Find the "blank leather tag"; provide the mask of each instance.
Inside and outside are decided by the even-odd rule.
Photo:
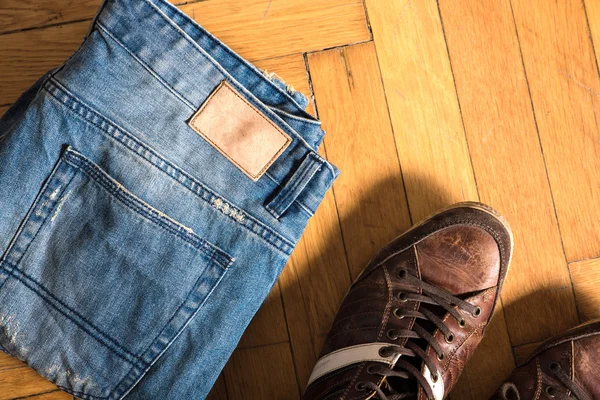
[[[222,81],[189,121],[189,126],[210,143],[251,179],[257,181],[290,144],[293,139],[249,102],[226,81]]]

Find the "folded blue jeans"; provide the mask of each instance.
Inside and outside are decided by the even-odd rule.
[[[81,46],[63,65],[47,73],[18,100],[0,121],[0,189],[0,350],[22,360],[64,390],[82,399],[198,399],[205,398],[251,319],[271,289],[311,217],[339,172],[316,152],[324,133],[318,121],[304,111],[308,99],[248,63],[165,0],[106,0]]]

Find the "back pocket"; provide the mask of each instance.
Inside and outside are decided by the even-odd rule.
[[[220,280],[233,260],[223,251],[199,237],[196,233],[153,208],[128,191],[97,165],[72,148],[68,148],[62,154],[3,261],[2,270],[9,277],[2,290],[10,290],[9,282],[19,282],[20,296],[31,296],[31,303],[24,298],[15,302],[12,318],[21,323],[20,335],[8,338],[0,336],[0,344],[25,360],[43,375],[79,397],[100,398],[117,398],[119,392],[126,392],[165,350],[186,326]],[[30,319],[27,308],[41,301],[52,312],[39,314],[38,320]],[[45,346],[49,339],[52,345]]]

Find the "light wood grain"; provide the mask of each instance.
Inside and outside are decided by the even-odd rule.
[[[208,0],[202,2],[185,5],[180,8],[220,39],[249,60],[259,60],[294,53],[319,50],[330,47],[363,41],[371,39],[362,0],[277,0],[273,1],[259,0]]]
[[[207,397],[207,400],[229,400],[225,381],[224,374],[221,374],[215,383]]]
[[[512,4],[535,114],[546,162],[567,259],[571,261],[600,256],[600,162],[600,134],[597,118],[600,108],[600,80],[584,9],[580,0],[564,0],[556,2],[547,2],[543,0],[514,0]]]
[[[274,73],[281,78],[288,84],[292,86],[295,90],[303,94],[309,98],[309,104],[306,111],[316,117],[316,114],[308,77],[308,73],[303,54],[294,54],[292,55],[262,60],[255,62],[256,66],[269,73]]]
[[[572,263],[569,266],[575,292],[578,308],[582,322],[600,318],[600,259],[596,258]]]
[[[409,227],[410,222],[400,167],[398,160],[374,47],[372,43],[368,43],[311,54],[308,59],[319,115],[328,134],[324,140],[328,158],[344,172],[334,184],[334,192],[339,213],[351,273],[354,279],[358,276],[374,253]]]
[[[233,354],[224,371],[227,391],[231,399],[285,399],[298,398],[300,393],[296,383],[291,352],[288,343],[267,346],[259,349],[243,349]]]
[[[30,400],[76,400],[76,398],[72,396],[67,393],[60,390],[56,390],[54,391],[26,397],[25,399]]]
[[[565,258],[562,249],[549,186],[522,64],[509,1],[488,0],[475,2],[441,0],[440,5],[462,113],[481,200],[498,209],[511,223],[516,242],[511,269],[502,293],[508,327],[513,346],[538,341],[550,334],[554,334],[573,326],[578,321]],[[545,246],[545,251],[538,251],[542,242]]]
[[[527,361],[527,360],[532,354],[540,345],[543,342],[535,342],[533,343],[526,344],[514,347],[513,350],[516,364],[519,365]]]
[[[438,209],[451,203],[462,200],[473,200],[478,198],[470,161],[441,24],[435,0],[367,0],[366,3],[378,56],[396,141],[397,150],[401,161],[411,214],[414,221],[418,221]]]
[[[263,59],[271,56],[275,48],[283,49],[289,45],[286,55],[301,50],[312,41],[312,50],[366,40],[369,36],[362,2],[358,0],[332,0],[325,2],[317,0],[279,0],[275,1],[263,0],[169,0],[176,5],[183,4],[180,8],[193,17],[212,32],[235,47],[261,53],[251,59]],[[0,5],[0,33],[83,20],[91,20],[101,4],[101,0],[59,0],[55,1],[41,0],[24,1],[20,0],[4,0]],[[282,31],[282,27],[291,28]]]
[[[48,28],[4,35],[0,35],[0,80],[0,105],[10,104],[42,75],[47,71],[62,64],[68,57],[80,44],[88,30],[89,22],[83,22]]]
[[[593,0],[584,0],[583,3],[585,10],[586,15],[593,44],[596,60],[598,60],[600,56],[600,2]]]
[[[307,382],[320,350],[320,338],[327,333],[342,299],[350,284],[350,277],[333,193],[329,191],[326,195],[320,207],[309,222],[305,232],[280,278],[284,303],[299,387],[303,390]]]
[[[410,209],[414,221],[421,219],[440,208],[457,201],[479,199],[472,170],[465,136],[441,23],[436,2],[425,0],[403,1],[367,1],[367,8],[372,27],[398,150],[403,171]],[[500,308],[471,364],[467,365],[463,377],[456,387],[456,399],[464,398],[479,399],[482,393],[490,393],[499,379],[512,365],[512,358],[506,355],[511,351],[504,319]],[[497,372],[492,374],[478,372],[489,365],[491,359],[498,359]]]
[[[6,370],[25,366],[25,363],[2,352],[0,352],[0,371],[2,370]]]
[[[60,0],[54,1],[34,0],[30,1],[14,0],[3,0],[0,4],[0,33],[28,29],[45,25],[58,24],[70,21],[85,19],[91,19],[102,2],[101,0]]]
[[[289,340],[287,330],[280,290],[278,284],[276,284],[242,336],[237,348],[257,347],[275,343],[287,342]]]
[[[370,36],[362,3],[358,0],[334,0],[326,2],[319,0],[303,0],[300,6],[296,0],[275,1],[266,11],[267,3],[263,0],[227,1],[209,0],[182,6],[182,10],[194,18],[241,55],[253,61],[369,40]],[[43,73],[61,64],[80,44],[89,28],[90,21],[86,21],[4,35],[0,35],[0,83],[0,105],[10,104]],[[295,7],[301,7],[304,12],[297,12]]]
[[[0,4],[0,34],[7,32],[21,30],[50,25],[62,24],[67,22],[87,19],[91,19],[95,14],[102,3],[102,0],[57,0],[53,1],[41,0],[3,0]],[[178,1],[168,0],[175,4],[191,3],[191,1],[179,0]],[[194,1],[203,1],[201,0],[191,0]]]
[[[0,400],[6,400],[48,392],[55,390],[57,390],[57,387],[49,381],[39,375],[33,370],[27,367],[20,367],[4,370],[0,370]]]

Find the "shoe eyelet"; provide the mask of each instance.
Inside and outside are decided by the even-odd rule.
[[[475,312],[474,311],[473,315],[476,319],[478,317],[482,314],[482,310],[481,307],[477,306]]]
[[[364,382],[358,382],[355,386],[355,390],[361,392],[365,390],[366,388],[366,386]]]
[[[392,340],[397,340],[399,338],[397,333],[395,329],[391,329],[387,331],[387,337]]]
[[[439,376],[436,372],[436,374],[431,376],[431,379],[433,383],[436,383],[438,381],[439,377]]]
[[[555,372],[559,371],[561,368],[560,364],[556,362],[551,362],[548,367],[551,370],[549,371]]]
[[[557,393],[556,389],[554,387],[550,386],[546,386],[544,389],[544,393],[545,392],[547,396],[551,397],[555,397]]]
[[[446,354],[442,353],[437,355],[437,359],[440,361],[444,360],[445,356],[445,355]]]
[[[405,279],[407,275],[407,270],[403,269],[399,269],[396,274],[398,279]]]
[[[393,353],[391,348],[389,347],[381,347],[379,351],[379,356],[384,357],[382,358],[387,358],[391,356],[392,356]]]
[[[459,322],[459,324],[458,324],[460,328],[465,328],[466,326],[466,321],[463,319],[462,318]]]
[[[409,300],[404,292],[398,292],[396,295],[396,299],[402,302],[406,302]]]
[[[451,332],[449,335],[445,335],[444,337],[446,342],[449,344],[453,343],[454,339],[454,336]]]
[[[374,370],[375,366],[373,365],[369,365],[366,369],[366,371],[367,373],[372,375],[375,374]]]
[[[400,312],[402,311],[398,308],[396,308],[393,310],[393,314],[396,318],[401,319],[405,318],[404,317]]]

